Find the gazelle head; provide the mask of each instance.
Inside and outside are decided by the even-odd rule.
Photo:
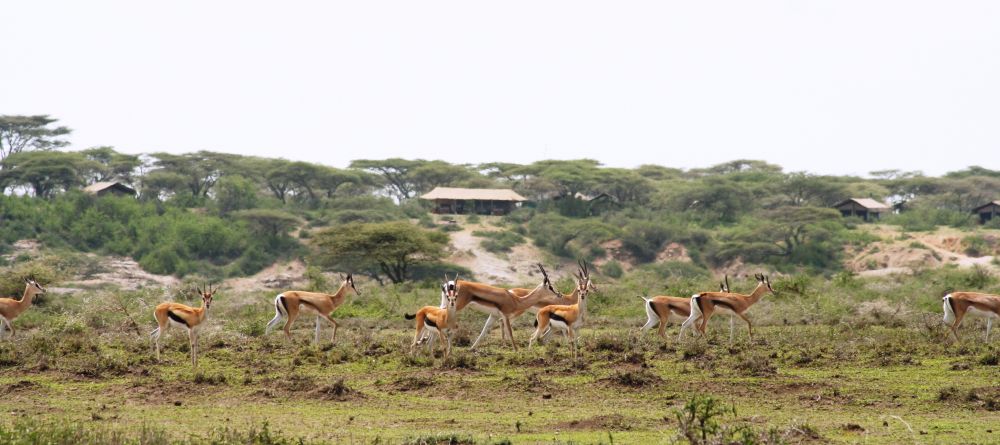
[[[755,278],[757,279],[758,283],[758,289],[762,286],[766,286],[767,291],[772,293],[774,292],[772,287],[767,276],[762,274],[755,274]]]
[[[197,287],[196,289],[198,293],[202,298],[205,309],[209,309],[211,305],[213,298],[214,294],[218,292],[218,287],[213,288],[212,284],[208,283],[205,288]]]
[[[349,286],[350,289],[354,291],[357,296],[361,296],[360,291],[356,288],[355,283],[353,277],[353,273],[349,273],[345,276],[341,275],[344,282],[341,286]]]
[[[588,266],[584,260],[578,260],[579,267],[580,269],[579,273],[585,277],[586,284],[585,282],[587,292],[588,291],[599,292],[599,289],[594,284],[591,279]]]
[[[46,289],[39,284],[33,277],[29,277],[25,279],[26,286],[25,293],[29,293],[33,295],[40,295],[45,293]]]
[[[455,298],[457,297],[457,282],[459,278],[458,273],[453,279],[449,279],[449,278],[446,272],[444,276],[445,279],[442,285],[442,296],[444,296],[448,299],[450,303],[453,303]]]

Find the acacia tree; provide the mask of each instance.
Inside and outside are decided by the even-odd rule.
[[[314,243],[316,250],[314,256],[318,264],[328,268],[345,271],[356,271],[372,277],[382,283],[383,277],[395,283],[400,283],[407,279],[412,268],[415,264],[436,262],[444,256],[444,249],[448,241],[448,236],[440,232],[425,230],[407,222],[396,221],[380,223],[356,223],[346,224],[327,229],[317,234]]]
[[[99,164],[99,168],[91,172],[88,182],[96,182],[107,181],[113,179],[119,179],[131,183],[136,170],[140,166],[141,162],[139,156],[120,153],[114,150],[114,148],[109,146],[100,146],[80,151],[86,158]]]
[[[99,168],[99,164],[76,152],[42,151],[31,151],[18,153],[7,158],[0,162],[4,167],[0,171],[0,189],[4,189],[14,186],[29,186],[35,196],[43,198],[52,197],[57,191],[63,191],[83,185],[89,172]]]
[[[31,116],[17,115],[0,115],[0,162],[10,155],[32,150],[49,150],[67,145],[68,141],[59,139],[72,131],[66,126],[53,127],[48,126],[58,120],[45,115],[35,115]]]
[[[156,153],[152,155],[156,158],[155,165],[158,169],[154,172],[170,173],[175,178],[183,178],[183,186],[196,198],[206,196],[215,184],[221,177],[224,171],[238,156],[204,151],[178,155],[167,153]],[[173,190],[174,194],[180,190]]]

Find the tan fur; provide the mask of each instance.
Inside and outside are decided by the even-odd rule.
[[[766,277],[759,275],[758,284],[750,295],[730,292],[708,292],[699,294],[702,314],[701,321],[695,326],[702,335],[706,334],[707,323],[720,307],[724,308],[742,319],[747,323],[749,336],[752,341],[752,323],[744,314],[747,310],[769,292],[773,292]]]
[[[413,342],[411,345],[411,354],[416,346],[420,343],[422,337],[425,329],[431,329],[439,335],[442,341],[442,347],[446,347],[443,359],[446,360],[450,354],[451,347],[450,330],[457,328],[456,305],[456,299],[454,294],[447,296],[447,307],[443,308],[432,306],[424,306],[415,315],[416,320],[415,325],[416,330]],[[430,328],[426,322],[428,320],[432,321],[436,328]],[[407,319],[412,316],[406,315]],[[433,348],[431,352],[433,356]]]
[[[499,314],[502,320],[505,338],[509,339],[513,349],[517,349],[512,333],[511,320],[546,297],[561,296],[552,286],[543,268],[539,265],[544,277],[541,284],[524,296],[519,296],[509,290],[479,283],[460,280],[456,281],[457,290],[456,301],[456,310],[461,310],[470,304],[480,310],[489,314]]]
[[[344,280],[335,294],[330,294],[302,291],[285,291],[279,295],[285,299],[287,314],[287,318],[283,328],[287,338],[291,340],[290,328],[300,314],[302,309],[312,313],[333,325],[333,332],[331,341],[335,341],[338,327],[337,322],[331,318],[330,314],[345,302],[349,290],[353,290],[357,296],[361,295],[354,285],[353,276],[349,274]],[[314,341],[318,341],[318,323],[317,326],[317,336]]]
[[[10,336],[14,337],[16,333],[12,323],[16,318],[30,307],[35,296],[45,293],[45,289],[33,279],[26,279],[25,289],[20,300],[15,300],[11,298],[0,298],[0,320],[6,327],[11,332]],[[0,335],[5,327],[0,326]]]
[[[574,359],[578,357],[578,336],[577,329],[582,326],[586,311],[586,299],[588,288],[589,275],[582,274],[574,292],[577,296],[577,302],[570,305],[549,305],[539,310],[536,316],[537,326],[529,341],[529,348],[537,340],[547,335],[554,314],[565,320],[564,332],[572,347]]]
[[[690,314],[690,298],[677,297],[671,296],[655,296],[649,299],[649,303],[643,303],[652,305],[659,320],[658,329],[658,336],[665,339],[666,338],[665,331],[669,318],[671,314],[686,319]]]
[[[170,327],[172,319],[170,317],[171,313],[181,319],[188,332],[192,366],[197,367],[198,337],[198,329],[207,318],[213,297],[218,289],[213,290],[209,286],[206,290],[196,289],[202,298],[202,305],[198,309],[183,304],[172,302],[161,303],[154,308],[154,316],[159,326],[149,335],[154,338],[157,361],[161,360],[161,350],[160,337]]]
[[[953,292],[949,294],[953,305],[955,320],[949,328],[957,340],[959,339],[957,328],[959,327],[964,317],[968,314],[970,309],[975,309],[988,314],[993,313],[996,317],[1000,317],[1000,295],[996,295],[974,292]],[[987,341],[989,336],[989,331],[987,331]]]

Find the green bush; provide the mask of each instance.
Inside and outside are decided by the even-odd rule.
[[[486,250],[495,253],[501,253],[510,252],[513,247],[525,243],[525,238],[515,232],[505,231],[484,231],[478,230],[472,232],[473,235],[484,239],[479,244]]]
[[[601,272],[605,275],[612,278],[616,279],[621,278],[624,272],[623,268],[619,262],[615,260],[611,260],[604,264],[601,268]]]

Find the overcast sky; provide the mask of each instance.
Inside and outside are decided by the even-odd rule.
[[[741,158],[762,159],[795,171],[836,174],[863,174],[876,169],[896,168],[938,174],[972,165],[1000,168],[1000,2],[994,1],[620,1],[385,2],[381,1],[73,1],[5,0],[1,30],[0,114],[50,114],[71,128],[74,149],[107,144],[125,152],[210,150],[345,165],[352,159],[396,157],[438,159],[466,163],[501,161],[525,163],[541,159],[595,158],[612,167],[652,163],[687,169]]]

